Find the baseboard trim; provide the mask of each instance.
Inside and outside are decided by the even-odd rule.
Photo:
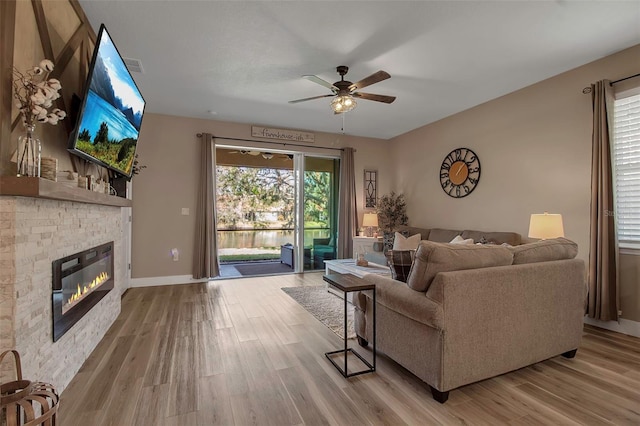
[[[640,322],[633,321],[621,318],[619,323],[614,321],[602,321],[593,319],[585,316],[584,321],[587,324],[613,331],[637,337],[640,337]]]
[[[209,281],[205,278],[201,279],[195,279],[190,275],[181,275],[179,276],[149,277],[143,278],[131,278],[130,283],[130,288],[154,286],[178,285],[181,284],[189,284]]]

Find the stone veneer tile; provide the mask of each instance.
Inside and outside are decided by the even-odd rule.
[[[3,242],[0,246],[0,342],[1,348],[15,347],[21,354],[24,378],[50,382],[61,392],[72,378],[115,320],[120,311],[120,299],[125,279],[124,252],[122,245],[123,230],[120,208],[80,203],[17,197],[0,197],[0,236]],[[51,310],[52,260],[66,256],[108,242],[114,240],[114,270],[115,288],[72,328],[54,344],[52,338],[52,315]]]
[[[4,223],[0,232],[0,351],[15,347],[14,330],[15,306],[15,280],[16,276],[15,263],[15,219],[16,215],[15,210],[16,203],[14,198],[0,197],[0,220]],[[16,378],[11,364],[6,360],[0,367],[0,382],[5,382]]]

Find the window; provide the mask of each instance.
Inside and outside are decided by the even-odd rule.
[[[614,102],[613,136],[614,140],[613,155],[615,178],[616,210],[618,240],[622,247],[640,248],[640,93],[629,96],[621,97]]]

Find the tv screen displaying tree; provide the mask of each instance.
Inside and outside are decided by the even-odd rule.
[[[69,151],[76,155],[110,169],[123,176],[131,177],[140,128],[145,106],[145,102],[141,94],[104,25],[101,25],[88,77],[85,94],[76,127],[71,138]]]

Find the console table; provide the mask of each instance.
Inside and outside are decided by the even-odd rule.
[[[371,237],[357,236],[352,238],[353,244],[353,253],[352,255],[355,259],[360,252],[362,254],[374,251],[374,242],[382,242],[382,237]]]

